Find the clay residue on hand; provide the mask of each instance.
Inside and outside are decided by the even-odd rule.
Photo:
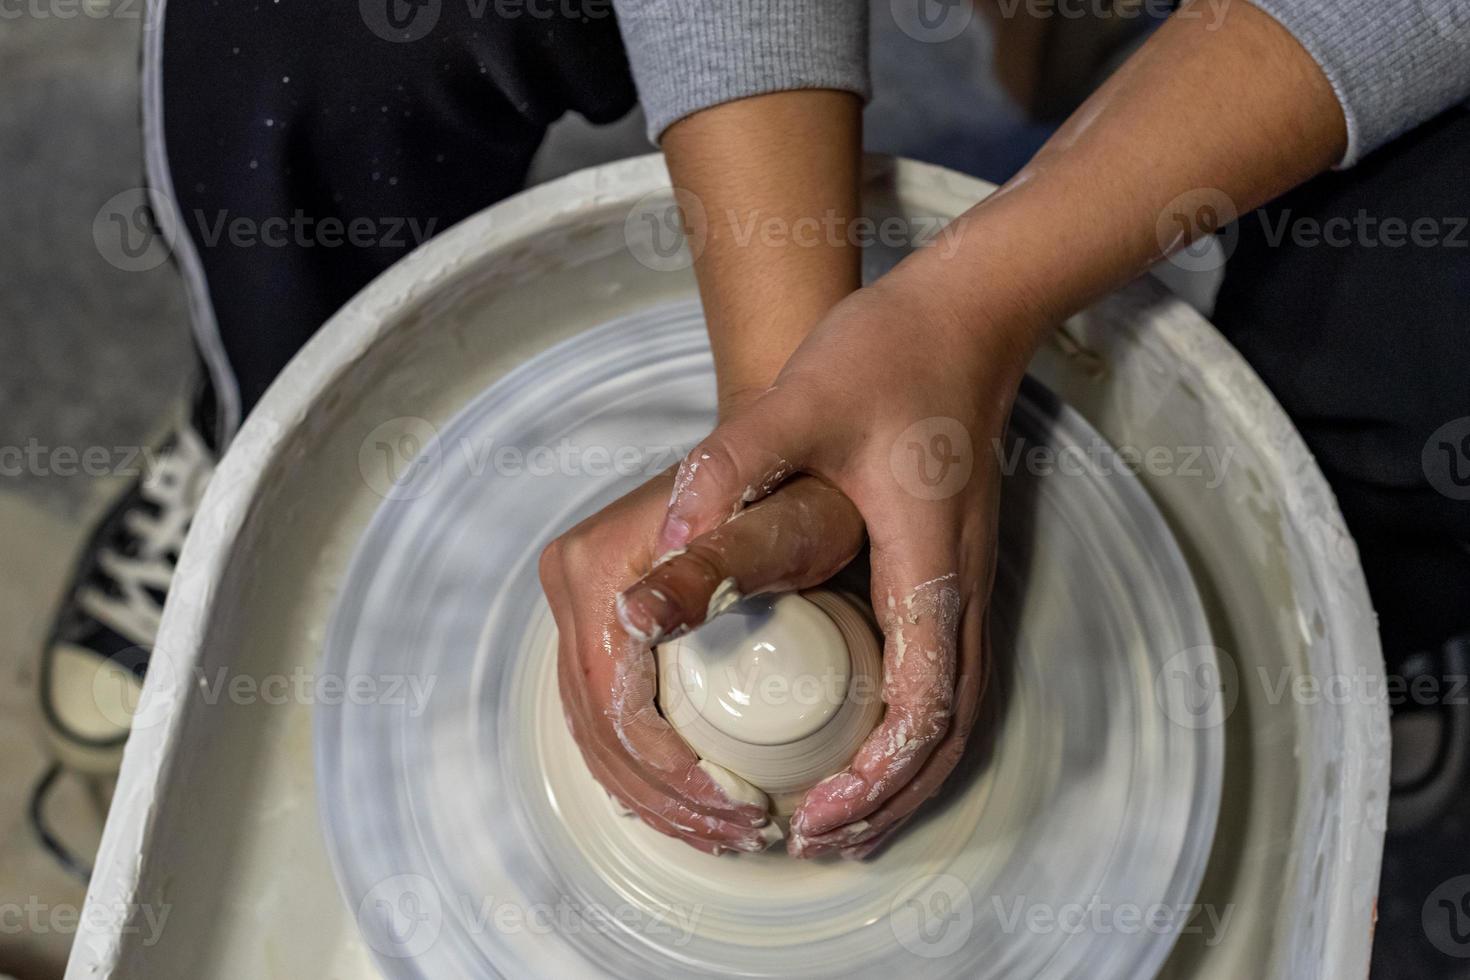
[[[658,642],[663,636],[663,629],[656,623],[649,629],[645,629],[637,624],[632,618],[625,594],[621,592],[615,596],[614,602],[616,615],[619,623],[631,639],[642,646],[651,646]]]
[[[684,496],[691,491],[691,486],[697,474],[702,462],[710,458],[709,453],[702,453],[696,460],[687,455],[681,462],[676,474],[667,507],[672,510]]]
[[[608,707],[606,711],[611,726],[620,743],[634,760],[662,772],[668,772],[667,768],[646,757],[627,733],[640,719],[647,721],[658,717],[654,702],[657,681],[654,660],[638,647],[629,647],[615,662]]]
[[[892,638],[894,654],[891,662],[885,664],[885,685],[894,684],[897,672],[903,669],[911,647],[917,646],[926,661],[940,671],[941,686],[953,687],[959,617],[961,607],[957,573],[951,572],[918,584],[898,603],[892,594],[887,595],[881,618],[885,634]],[[925,645],[925,636],[933,641]]]
[[[710,597],[707,607],[705,617],[706,622],[727,611],[744,598],[741,594],[733,577],[727,577],[720,582]]]
[[[755,806],[769,811],[770,799],[764,792],[741,777],[717,764],[701,759],[697,765],[726,796],[733,806],[741,804]],[[733,845],[735,849],[752,853],[763,851],[775,843],[784,839],[784,833],[774,820],[767,820],[749,837],[740,839]]]
[[[749,504],[768,496],[794,473],[794,468],[790,462],[784,459],[777,459],[774,465],[757,483],[747,486],[743,491],[739,500],[735,502],[729,519],[733,520]]]
[[[732,804],[746,804],[756,806],[762,809],[768,809],[770,804],[768,796],[761,790],[733,772],[707,760],[701,759],[697,766],[706,773],[727,797]]]
[[[948,731],[953,708],[961,598],[955,571],[917,584],[901,599],[888,593],[879,612],[890,647],[884,666],[884,700],[888,706],[884,720],[859,750],[848,769],[827,778],[813,788],[793,818],[791,851],[798,856],[809,848],[848,847],[861,843],[874,831],[867,825],[853,831],[862,821],[837,822],[846,817],[870,814],[914,775],[917,768]]]

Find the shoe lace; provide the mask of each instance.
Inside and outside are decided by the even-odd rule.
[[[121,516],[120,533],[98,547],[93,575],[77,594],[80,607],[88,614],[136,644],[151,646],[156,636],[164,602],[185,537],[213,467],[212,456],[198,433],[184,424],[166,450],[158,455],[139,485],[138,501]]]

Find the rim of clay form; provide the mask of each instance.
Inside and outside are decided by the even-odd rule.
[[[154,653],[86,901],[103,915],[82,915],[68,977],[155,976],[171,965],[229,964],[244,976],[355,968],[366,962],[351,944],[352,920],[327,911],[336,899],[314,823],[311,765],[271,739],[310,732],[310,711],[299,705],[266,716],[209,704],[194,696],[204,672],[245,651],[267,663],[310,663],[332,593],[372,502],[318,507],[301,480],[346,473],[352,455],[328,441],[354,429],[349,393],[369,391],[385,357],[413,361],[431,320],[439,323],[433,342],[479,349],[453,313],[465,297],[547,276],[570,289],[558,268],[602,261],[629,248],[619,226],[634,203],[672,200],[662,159],[652,155],[581,172],[506,200],[429,242],[374,282],[328,322],[286,368],[242,429],[212,480],[187,542]],[[1067,323],[1032,370],[1119,447],[1188,429],[1231,437],[1252,482],[1230,499],[1199,500],[1194,486],[1154,473],[1140,474],[1185,547],[1224,656],[1240,684],[1227,706],[1227,802],[1200,900],[1232,904],[1243,919],[1216,944],[1182,939],[1163,975],[1344,976],[1366,973],[1387,798],[1387,705],[1381,700],[1283,705],[1263,697],[1250,675],[1258,664],[1316,678],[1382,675],[1376,627],[1354,547],[1325,480],[1279,406],[1243,360],[1205,321],[1152,281],[1140,280]],[[991,185],[926,164],[871,159],[864,190],[880,207],[945,220],[994,190]],[[442,419],[505,369],[594,322],[569,315],[496,342],[501,360],[456,387],[426,377],[409,386],[422,415]],[[628,284],[609,287],[598,319],[692,292],[688,271],[661,277],[630,268]],[[169,902],[182,924],[149,947],[115,910]],[[1268,539],[1254,568],[1226,537],[1239,526]],[[322,926],[262,951],[261,932],[284,935],[308,920]],[[297,609],[277,630],[263,609]],[[1272,651],[1263,631],[1274,633],[1284,651]]]
[[[845,765],[883,715],[878,693],[881,676],[881,651],[870,613],[863,611],[864,599],[839,590],[811,589],[790,597],[756,597],[737,604],[715,621],[691,634],[662,643],[656,651],[659,674],[658,700],[661,712],[701,758],[726,768],[768,793],[779,813],[790,813],[804,791]],[[840,661],[787,653],[779,666],[788,672],[784,676],[741,661],[720,667],[697,653],[711,628],[722,632],[759,611],[791,607],[794,599],[802,603],[807,616],[820,618],[820,627],[840,649]],[[744,704],[758,707],[768,677],[782,683],[769,697],[772,734],[754,739],[738,737],[731,720]]]

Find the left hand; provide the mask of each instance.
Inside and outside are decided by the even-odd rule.
[[[984,672],[985,612],[992,583],[1000,466],[991,440],[999,440],[1031,351],[1030,331],[961,320],[936,305],[937,291],[902,276],[902,268],[845,299],[808,335],[768,390],[733,414],[685,457],[656,547],[659,553],[681,548],[722,526],[734,512],[764,497],[797,473],[812,474],[844,493],[862,515],[871,543],[872,603],[885,635],[883,694],[886,715],[846,768],[811,789],[793,816],[788,850],[797,857],[838,851],[851,858],[867,855],[936,791],[960,758],[976,714]],[[646,622],[661,620],[646,579],[625,590],[622,607]]]

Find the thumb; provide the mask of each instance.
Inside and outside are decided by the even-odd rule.
[[[740,513],[738,520],[731,520],[690,542],[683,553],[661,563],[617,597],[617,613],[626,632],[650,645],[665,637],[693,629],[718,612],[724,599],[766,592],[791,591],[815,586],[832,577],[854,558],[864,543],[864,527],[856,507],[840,492],[815,477],[800,476]]]
[[[719,527],[747,505],[765,497],[805,465],[812,439],[803,412],[786,408],[786,396],[776,389],[752,404],[748,410],[722,424],[688,454],[680,464],[664,522],[656,541],[659,556],[685,548],[692,540]]]
[[[884,715],[845,770],[813,786],[793,815],[789,849],[799,856],[814,839],[851,824],[859,834],[869,828],[861,822],[913,779],[950,729],[956,699],[960,615],[975,584],[970,570],[962,566],[957,550],[958,527],[932,506],[910,508],[886,529],[880,524],[872,528],[873,602],[885,636],[883,687]]]

